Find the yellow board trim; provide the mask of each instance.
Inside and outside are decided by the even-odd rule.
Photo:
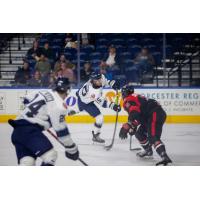
[[[167,116],[166,124],[167,123],[199,123],[200,125],[200,115],[198,116],[182,116],[174,115],[172,116]],[[68,116],[66,117],[66,121],[69,123],[93,123],[95,119],[87,115],[76,115],[74,116]],[[9,120],[7,119],[15,119],[16,117],[16,115],[0,115],[0,123],[5,123]],[[114,123],[115,121],[115,116],[113,115],[105,115],[104,118],[104,122],[107,123]],[[121,123],[127,122],[127,116],[119,116],[118,118],[118,122]]]

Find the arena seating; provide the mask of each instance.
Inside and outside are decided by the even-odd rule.
[[[126,82],[137,82],[137,69],[134,65],[133,60],[141,50],[144,47],[148,48],[153,57],[155,61],[155,64],[149,72],[144,72],[144,76],[148,73],[153,77],[149,79],[149,83],[155,81],[154,75],[163,73],[162,65],[163,63],[163,34],[140,34],[126,33],[128,34],[118,33],[113,34],[107,33],[99,33],[95,34],[94,41],[89,45],[80,45],[80,67],[83,68],[84,63],[90,61],[94,69],[99,69],[99,65],[101,61],[104,57],[107,52],[110,45],[114,45],[118,54],[120,58],[120,69],[110,70],[109,71],[112,75],[113,79],[119,77],[122,83]],[[191,54],[193,50],[196,51],[196,49],[191,47],[199,45],[199,40],[194,40],[198,35],[188,34],[166,34],[166,44],[165,48],[166,56],[166,66],[170,69],[174,67],[181,59],[183,60],[188,58],[186,54]],[[60,54],[63,53],[65,54],[66,58],[76,65],[77,65],[77,50],[73,48],[65,48],[65,41],[66,33],[43,33],[45,34],[40,34],[39,41],[40,46],[43,47],[45,42],[49,42],[50,46],[53,50],[54,54],[54,63],[58,59]],[[32,70],[34,70],[35,60],[28,58],[30,65]],[[74,34],[74,35],[76,39],[76,34]]]

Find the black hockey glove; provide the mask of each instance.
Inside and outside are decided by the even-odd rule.
[[[79,151],[77,146],[75,143],[70,146],[65,146],[65,153],[66,157],[70,159],[75,161],[76,160],[79,158]]]
[[[116,104],[112,102],[111,102],[109,106],[111,109],[117,112],[120,112],[121,110],[121,106]]]
[[[110,84],[113,90],[114,89],[115,90],[119,90],[120,88],[120,82],[117,80],[112,80],[110,83]]]
[[[131,123],[126,123],[124,124],[123,124],[122,128],[120,130],[119,137],[122,139],[127,139],[128,135],[129,132],[129,135],[132,135],[130,136],[134,135],[137,129],[137,127],[134,127],[129,124]]]
[[[69,116],[75,115],[76,113],[76,111],[72,110],[71,109],[68,113]]]

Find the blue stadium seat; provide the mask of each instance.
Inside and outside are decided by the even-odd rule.
[[[141,50],[141,46],[137,45],[133,45],[133,46],[128,47],[128,51],[134,55],[134,58]]]
[[[173,47],[170,45],[166,45],[166,56],[168,57],[173,55],[173,51],[174,51]]]
[[[113,46],[118,45],[124,45],[125,43],[126,42],[122,39],[120,38],[116,38],[111,40],[111,44],[115,45]]]
[[[42,48],[46,42],[49,42],[49,40],[45,38],[41,38],[39,41],[39,44]]]
[[[89,60],[89,56],[88,53],[82,52],[80,52],[80,60],[87,60],[85,61]]]
[[[125,68],[128,68],[133,66],[134,65],[133,60],[134,59],[128,59],[123,61]]]
[[[71,60],[73,59],[73,57],[71,53],[69,52],[65,52],[64,54],[66,58],[66,59]]]
[[[117,45],[115,46],[117,53],[121,53],[127,51],[127,48],[125,46],[121,45]]]
[[[160,52],[153,52],[152,55],[156,63],[156,65],[161,65],[162,61],[162,53]]]
[[[93,52],[95,53],[91,53],[90,56],[90,60],[101,60],[102,58],[102,54],[99,52]]]
[[[56,45],[60,46],[64,46],[63,40],[60,38],[56,38],[52,40],[52,45],[56,46]]]
[[[33,70],[35,66],[36,62],[36,60],[34,59],[28,59],[29,67],[32,71]]]
[[[76,55],[77,51],[77,49],[71,48],[66,48],[65,47],[64,52],[68,52],[72,54],[72,56]]]
[[[44,33],[41,35],[41,39],[48,39],[50,41],[54,36],[54,34],[52,33]]]
[[[152,53],[156,51],[157,49],[156,45],[150,44],[152,45],[148,45],[145,47],[147,47],[150,53]]]
[[[101,33],[97,34],[97,37],[100,38],[108,38],[106,39],[111,38],[111,34],[109,33]]]
[[[81,52],[84,52],[88,54],[92,53],[94,50],[95,49],[93,45],[86,45],[88,46],[83,46],[80,48]]]
[[[142,44],[145,46],[150,45],[154,43],[153,40],[154,39],[149,38],[145,38],[143,39],[142,40]]]
[[[66,33],[57,33],[56,36],[57,38],[61,38],[62,40],[66,38]]]
[[[61,52],[61,47],[56,45],[54,46],[52,46],[52,49],[56,60],[58,58]]]
[[[127,46],[130,46],[138,44],[138,40],[135,38],[129,38],[131,39],[127,39],[126,42]]]
[[[137,82],[138,78],[137,77],[137,68],[133,66],[131,67],[126,68],[125,73],[125,77],[126,75],[127,82]]]
[[[95,60],[91,60],[92,65],[95,69],[95,67],[99,67],[99,66],[101,62],[101,60],[97,59]]]
[[[96,47],[96,51],[100,52],[100,53],[104,54],[108,52],[108,46],[104,45],[101,45]]]
[[[84,60],[80,60],[80,68],[84,68],[83,67],[86,61]],[[77,59],[73,59],[75,60],[70,61],[77,66],[78,66],[78,64]]]
[[[104,38],[100,38],[96,40],[96,46],[105,45],[109,45],[110,43],[108,39]]]
[[[120,54],[120,58],[123,60],[129,60],[127,59],[131,60],[133,57],[131,53],[129,52],[124,52]]]
[[[122,87],[127,84],[127,79],[125,75],[123,74],[119,75],[115,75],[114,74],[113,79],[121,81],[120,82],[120,87]]]

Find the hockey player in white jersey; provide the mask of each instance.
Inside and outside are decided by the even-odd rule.
[[[65,115],[67,115],[68,111],[65,104],[64,105],[64,100],[70,91],[70,87],[68,79],[64,78],[58,78],[55,83],[55,88],[51,91],[41,91],[36,93],[32,93],[26,97],[24,101],[25,105],[25,108],[22,113],[18,116],[16,120],[9,120],[9,124],[14,128],[12,135],[12,142],[15,147],[19,166],[20,165],[35,165],[35,162],[38,156],[43,160],[41,165],[48,166],[52,166],[56,164],[57,154],[48,138],[41,132],[51,127],[55,130],[59,139],[65,146],[65,153],[66,157],[73,160],[77,160],[79,157],[79,153],[77,145],[73,141],[68,130],[67,124],[65,122]]]
[[[95,122],[94,127],[92,131],[93,138],[92,139],[94,142],[105,143],[104,139],[100,138],[101,128],[103,124],[103,116],[100,111],[98,107],[96,106],[94,102],[98,103],[100,105],[105,108],[109,108],[115,111],[121,112],[121,107],[113,102],[109,102],[102,96],[103,92],[103,87],[105,86],[109,86],[113,89],[116,90],[120,88],[119,82],[118,82],[114,80],[107,80],[103,74],[101,74],[97,71],[91,74],[89,81],[88,81],[78,90],[76,94],[78,99],[78,106],[79,112],[84,110],[85,111],[90,115],[95,118]]]

